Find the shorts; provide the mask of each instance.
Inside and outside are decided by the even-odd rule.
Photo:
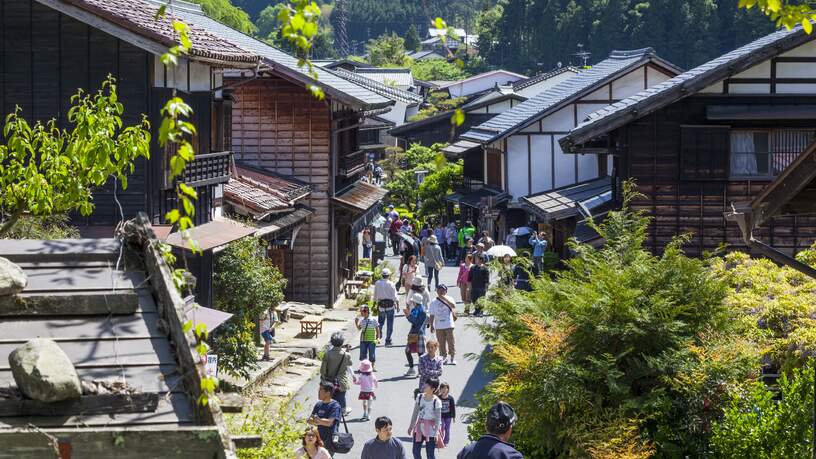
[[[274,334],[274,330],[266,330],[261,333],[261,334],[265,342],[270,343],[273,341]]]
[[[376,398],[374,392],[360,392],[359,397],[358,395],[358,400],[375,400]]]

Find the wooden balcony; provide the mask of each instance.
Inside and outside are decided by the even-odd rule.
[[[346,177],[353,175],[361,170],[365,167],[366,155],[366,150],[357,150],[357,151],[341,156],[338,164],[339,174]]]
[[[227,151],[197,154],[192,162],[188,163],[184,173],[184,182],[191,187],[199,187],[227,182],[229,179],[230,170],[229,172],[232,152]]]

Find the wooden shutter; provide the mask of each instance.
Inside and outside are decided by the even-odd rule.
[[[492,149],[486,149],[487,183],[489,185],[500,189],[502,185],[502,155],[501,151]]]
[[[728,160],[730,153],[730,126],[681,126],[680,163],[680,178],[686,180],[725,180],[728,176]]]

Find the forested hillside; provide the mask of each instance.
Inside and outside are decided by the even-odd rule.
[[[661,56],[684,68],[695,66],[773,30],[773,24],[755,10],[748,13],[737,8],[738,0],[502,0],[491,10],[480,13],[478,32],[480,36],[480,53],[490,64],[524,72],[553,68],[558,62],[580,64],[581,60],[574,56],[580,42],[591,54],[590,63],[604,59],[612,49],[629,49],[653,46]]]

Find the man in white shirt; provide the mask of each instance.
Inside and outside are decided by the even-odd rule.
[[[439,284],[436,288],[437,298],[431,302],[429,309],[429,319],[431,332],[436,332],[437,340],[439,343],[440,355],[444,359],[446,364],[452,365],[456,365],[455,356],[455,345],[454,330],[457,317],[455,310],[455,302],[451,297],[446,294],[448,290],[446,284]]]
[[[397,292],[395,286],[391,283],[389,278],[392,272],[387,268],[383,268],[380,279],[375,284],[373,298],[378,307],[378,322],[382,331],[386,324],[386,339],[385,346],[391,345],[395,311],[397,303]]]

